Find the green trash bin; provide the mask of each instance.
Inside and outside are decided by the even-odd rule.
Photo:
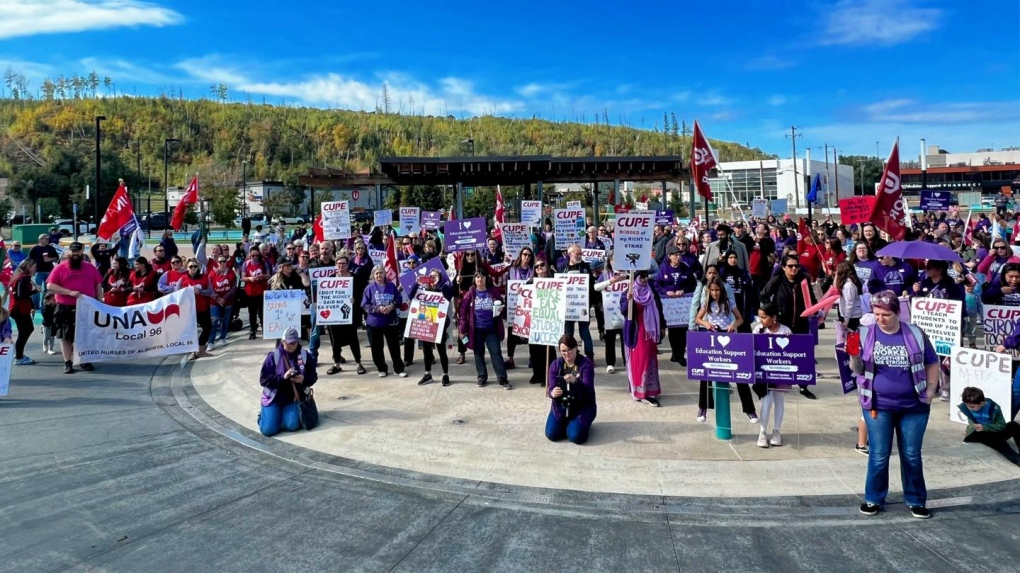
[[[38,237],[42,234],[48,234],[53,225],[41,224],[26,224],[22,225],[15,225],[12,230],[12,239],[15,241],[20,241],[26,250],[32,245],[38,244]]]

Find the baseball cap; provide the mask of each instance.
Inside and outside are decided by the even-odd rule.
[[[284,333],[282,340],[286,343],[294,343],[300,341],[300,335],[297,330],[293,327],[288,327]]]
[[[82,251],[83,249],[83,244],[80,242],[76,241],[71,243],[68,247],[70,251]]]

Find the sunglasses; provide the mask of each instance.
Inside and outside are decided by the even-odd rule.
[[[997,245],[995,248],[995,249],[1000,250],[1005,250],[1009,248],[1008,246],[1004,245]]]
[[[186,268],[193,269],[197,269],[200,267],[197,265],[188,265],[188,267]]]
[[[170,262],[172,263],[170,264],[180,264],[183,262],[179,260],[174,260]]]
[[[544,264],[538,264],[534,266],[536,267],[534,268],[539,269],[546,268],[546,265]]]
[[[784,265],[785,268],[799,268],[799,265]]]
[[[294,250],[294,247],[286,247],[286,250],[290,251]]]
[[[887,296],[876,296],[871,298],[872,303],[887,304],[891,304],[894,298]]]

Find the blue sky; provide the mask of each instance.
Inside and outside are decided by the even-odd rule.
[[[788,157],[790,125],[802,130],[797,149],[835,145],[843,153],[887,154],[894,138],[900,136],[904,159],[917,154],[919,138],[954,152],[1020,145],[1020,46],[1016,41],[1020,1],[855,0],[690,2],[518,1],[372,2],[193,0],[143,2],[135,0],[1,0],[0,5],[0,70],[20,70],[37,89],[44,77],[95,72],[113,77],[119,92],[155,95],[171,87],[193,97],[208,97],[211,83],[227,84],[231,99],[350,109],[375,109],[385,84],[395,111],[468,116],[483,114],[591,121],[605,109],[611,122],[650,128],[670,111],[680,120],[699,120],[710,138],[746,143]]]

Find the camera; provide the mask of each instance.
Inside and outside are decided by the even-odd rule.
[[[575,401],[576,399],[570,390],[569,385],[565,380],[564,376],[561,374],[556,377],[556,383],[557,387],[561,388],[563,392],[559,399],[560,403],[564,410],[564,414],[567,419],[572,418],[575,412],[573,411],[576,406]]]

